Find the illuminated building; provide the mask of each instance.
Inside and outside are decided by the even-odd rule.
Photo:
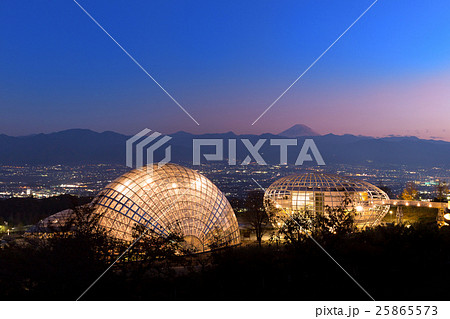
[[[327,212],[327,207],[332,209],[338,207],[344,207],[350,211],[355,211],[355,223],[358,227],[373,226],[378,225],[389,210],[389,205],[383,203],[389,200],[388,195],[380,189],[369,183],[335,175],[331,175],[319,173],[304,173],[284,177],[276,181],[267,188],[264,197],[264,201],[266,210],[277,208],[278,214],[284,216],[294,213],[309,212],[315,214]],[[348,200],[347,204],[344,202]]]
[[[100,192],[95,201],[96,208],[94,212],[101,215],[99,222],[112,237],[126,241],[132,241],[133,227],[138,224],[150,229],[155,233],[162,236],[166,236],[172,231],[176,231],[184,237],[186,243],[197,251],[206,251],[214,247],[220,247],[239,244],[240,236],[236,217],[229,202],[219,189],[207,178],[193,170],[174,164],[167,164],[161,167],[155,165],[129,171],[108,185]]]
[[[155,166],[130,171],[121,176],[105,187],[91,204],[98,217],[99,226],[104,229],[109,236],[127,242],[133,241],[133,231],[138,224],[160,236],[166,236],[171,232],[175,232],[183,237],[186,245],[195,251],[201,252],[216,248],[235,245],[240,243],[240,234],[236,217],[229,202],[219,189],[207,178],[193,170],[174,164],[167,164],[161,167]],[[69,209],[50,216],[38,223],[30,232],[47,233],[65,231],[70,231],[71,225],[75,219],[73,211]]]
[[[46,233],[59,232],[70,231],[74,220],[74,213],[72,209],[66,209],[50,216],[42,220],[30,229],[30,232],[42,232]]]

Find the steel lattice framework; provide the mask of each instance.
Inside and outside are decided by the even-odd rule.
[[[240,235],[236,217],[228,201],[221,191],[207,178],[193,170],[174,164],[167,164],[161,167],[155,164],[151,167],[146,167],[130,171],[118,178],[101,191],[97,197],[95,213],[102,214],[99,223],[115,238],[131,242],[133,228],[137,223],[149,228],[159,235],[164,236],[175,230],[181,233],[187,243],[194,247],[198,251],[205,251],[215,247],[240,244]]]
[[[61,211],[50,216],[40,221],[35,225],[30,228],[29,232],[32,233],[40,233],[38,232],[46,233],[67,231],[71,230],[71,226],[73,225],[74,213],[72,209],[67,209],[62,211]]]
[[[264,197],[265,206],[268,211],[272,205],[283,210],[287,213],[309,211],[315,213],[321,213],[325,212],[327,206],[331,208],[339,207],[343,205],[346,198],[351,202],[344,206],[348,209],[354,209],[356,213],[355,222],[358,227],[375,226],[379,224],[388,211],[390,206],[385,204],[389,199],[388,195],[377,187],[367,182],[340,176],[320,173],[304,173],[284,177],[276,181],[267,188]]]

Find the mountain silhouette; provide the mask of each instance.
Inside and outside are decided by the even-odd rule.
[[[309,127],[305,125],[301,124],[297,124],[279,134],[280,136],[284,136],[292,138],[307,136],[319,136],[320,134],[316,132]]]
[[[63,165],[104,164],[125,164],[125,143],[129,136],[109,131],[100,133],[83,129],[72,129],[59,132],[16,137],[0,134],[0,165],[52,165],[59,164]],[[434,166],[449,167],[450,149],[450,142],[420,139],[416,137],[393,137],[377,138],[364,136],[327,134],[312,137],[308,136],[297,137],[297,146],[288,146],[288,163],[294,163],[306,138],[312,138],[317,146],[326,164],[346,164],[377,165],[400,164],[430,167]],[[241,139],[247,139],[254,145],[260,139],[267,139],[259,151],[268,164],[278,164],[280,157],[280,147],[271,145],[269,140],[289,137],[284,134],[277,135],[268,133],[260,135],[245,134],[237,136],[234,132],[195,135],[187,132],[179,132],[169,135],[173,138],[167,143],[171,146],[172,162],[183,164],[192,164],[193,139],[223,139],[223,150],[225,159],[228,158],[228,141],[232,139],[236,140],[237,163],[242,162],[249,153]],[[161,147],[155,154],[155,160],[163,159],[165,147]],[[202,154],[215,153],[214,146],[203,146]]]

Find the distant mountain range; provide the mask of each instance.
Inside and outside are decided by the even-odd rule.
[[[289,148],[288,163],[294,163],[303,142],[307,138],[313,138],[319,150],[327,164],[359,164],[363,165],[372,164],[380,165],[391,164],[400,164],[424,166],[428,167],[433,166],[450,167],[450,142],[420,139],[416,137],[391,137],[379,138],[350,135],[318,134],[308,127],[303,125],[297,125],[277,135],[273,134],[251,135],[237,135],[232,132],[224,133],[196,135],[181,131],[170,135],[172,139],[168,142],[172,149],[172,162],[179,163],[192,163],[192,139],[197,138],[236,139],[248,139],[254,144],[260,139],[295,137],[298,141],[297,150]],[[40,165],[64,164],[69,165],[92,164],[100,163],[125,164],[125,143],[129,136],[109,131],[100,133],[83,129],[72,129],[54,133],[15,137],[0,134],[0,165],[10,164],[17,165],[23,164]],[[268,140],[259,150],[268,164],[277,164],[279,160],[279,147],[271,146]],[[249,153],[241,142],[237,140],[237,155],[238,163],[244,159]],[[228,157],[228,142],[224,141],[224,155]],[[156,155],[156,159],[163,157],[164,147]],[[210,153],[214,151],[212,147],[205,147],[204,153]]]

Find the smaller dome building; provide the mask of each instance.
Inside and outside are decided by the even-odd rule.
[[[354,210],[356,214],[355,219],[355,223],[358,228],[379,225],[381,221],[388,211],[390,206],[382,202],[389,200],[388,195],[383,191],[377,187],[367,182],[340,176],[320,173],[302,173],[281,178],[269,186],[265,192],[264,199],[264,204],[267,211],[273,207],[282,209],[282,214],[299,213],[308,211],[314,214],[325,213],[327,208],[334,208],[344,206],[349,210]],[[344,203],[348,200],[348,204]]]
[[[30,228],[28,232],[31,233],[54,233],[71,231],[73,226],[74,218],[74,211],[71,209],[67,209],[49,216],[46,218],[40,221],[35,225]]]

